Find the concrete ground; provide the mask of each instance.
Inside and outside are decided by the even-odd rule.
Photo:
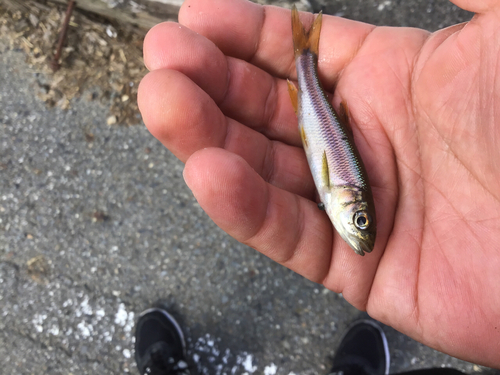
[[[199,207],[182,180],[183,165],[157,142],[143,126],[125,127],[106,125],[107,109],[100,104],[83,99],[73,101],[71,110],[47,109],[34,93],[41,76],[24,63],[23,53],[11,50],[0,42],[0,374],[106,374],[137,373],[133,357],[133,328],[139,313],[159,300],[165,303],[179,319],[187,335],[191,365],[199,374],[326,374],[340,336],[351,322],[365,315],[348,304],[342,297],[291,272],[230,238],[213,224]],[[445,1],[330,1],[326,6],[315,1],[312,5],[344,16],[382,24],[422,26],[432,30],[470,16],[453,8]],[[428,348],[385,326],[389,341],[392,372],[435,366],[455,367],[471,374],[500,374],[496,371],[458,360]]]

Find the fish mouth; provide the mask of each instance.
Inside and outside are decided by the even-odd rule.
[[[364,257],[365,253],[371,253],[374,247],[374,242],[370,241],[371,242],[358,241],[354,242],[354,241],[350,243],[350,244],[355,253]]]

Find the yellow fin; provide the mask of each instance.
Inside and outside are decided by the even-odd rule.
[[[344,122],[345,123],[349,123],[349,109],[345,100],[342,100],[340,104],[339,110],[339,114],[340,120]]]
[[[322,13],[320,12],[314,21],[310,29],[306,32],[299,18],[299,14],[294,4],[292,8],[292,29],[294,48],[294,53],[296,57],[301,54],[305,51],[308,50],[315,55],[318,56],[319,40],[322,22]]]
[[[323,181],[326,187],[330,187],[330,179],[328,162],[327,158],[326,151],[323,152],[322,163],[322,167],[321,172]]]
[[[308,147],[308,143],[304,128],[302,127],[304,126],[299,126],[300,135],[304,146],[304,148],[306,148]]]
[[[292,103],[296,116],[298,112],[298,91],[294,84],[287,79],[288,89],[289,95]]]
[[[350,122],[350,115],[348,106],[345,100],[342,100],[340,104],[339,110],[339,114],[338,112],[340,122],[344,125],[346,129],[352,137],[352,130]]]

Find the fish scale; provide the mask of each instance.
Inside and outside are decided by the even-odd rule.
[[[339,184],[352,185],[367,188],[367,184],[358,155],[355,151],[347,131],[341,123],[324,95],[315,70],[314,56],[310,53],[298,56],[299,87],[301,87],[301,97],[299,109],[301,116],[301,124],[306,134],[310,134],[309,139],[317,141],[315,148],[325,150],[330,164],[331,180],[337,180]],[[309,157],[314,158],[317,153],[310,153]],[[320,163],[320,160],[314,160],[312,164]]]

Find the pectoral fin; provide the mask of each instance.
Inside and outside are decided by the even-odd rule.
[[[324,183],[326,187],[330,187],[330,178],[328,162],[327,158],[326,151],[323,152],[322,163],[322,167],[321,172],[323,183]]]
[[[303,126],[301,125],[299,125],[299,128],[300,134],[304,148],[307,149],[308,147],[308,143],[306,134]]]

